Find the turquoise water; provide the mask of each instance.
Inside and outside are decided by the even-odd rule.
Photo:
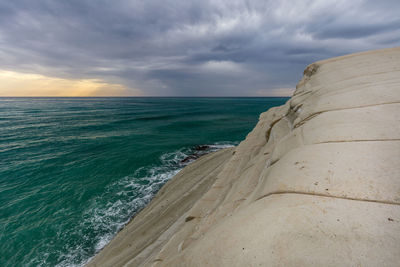
[[[0,266],[80,266],[101,249],[130,218],[145,205],[163,184],[189,162],[186,157],[200,153],[201,149],[195,149],[199,145],[208,145],[206,150],[211,151],[239,143],[256,124],[259,114],[271,107],[283,104],[288,98],[0,98]]]

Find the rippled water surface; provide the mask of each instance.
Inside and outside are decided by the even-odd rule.
[[[186,157],[197,153],[196,146],[207,145],[209,151],[237,144],[256,124],[259,114],[271,107],[283,104],[287,98],[0,98],[0,266],[81,266],[108,242],[129,219],[148,202],[161,186],[187,163]]]

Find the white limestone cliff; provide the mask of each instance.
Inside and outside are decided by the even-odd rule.
[[[151,204],[120,232],[114,240],[88,264],[95,266],[319,266],[400,266],[400,47],[348,55],[314,63],[306,68],[293,96],[285,105],[271,109],[261,115],[258,124],[238,147],[207,156],[190,165],[168,183]],[[170,211],[154,215],[153,221],[144,219],[151,211],[161,207],[159,203],[169,198],[174,199],[173,203],[166,204]],[[179,202],[185,194],[178,190],[183,180],[193,181],[185,191],[189,200],[184,208]],[[144,231],[138,232],[138,225],[142,225]],[[201,181],[208,181],[200,190]],[[150,229],[158,226],[156,233]]]

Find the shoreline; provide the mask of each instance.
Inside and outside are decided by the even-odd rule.
[[[97,257],[108,257],[119,253],[119,247],[130,247],[135,246],[135,255],[145,254],[147,256],[152,249],[156,249],[167,240],[171,233],[163,233],[163,229],[176,228],[186,221],[185,214],[193,205],[209,188],[216,179],[216,173],[227,160],[231,158],[234,147],[228,147],[203,155],[188,165],[184,168],[164,185],[157,193],[152,200],[125,225],[108,244],[86,263],[86,266],[97,266]],[[147,236],[142,236],[142,231],[153,231],[151,235],[152,239],[148,240]],[[136,235],[135,240],[124,240],[124,235]],[[174,211],[165,214],[164,208],[169,205],[168,210],[175,210],[177,214],[171,215]],[[155,222],[150,226],[145,226],[150,222]],[[109,265],[120,264],[120,261],[111,264]],[[156,227],[157,221],[162,224]],[[130,251],[127,257],[133,256]],[[106,255],[102,255],[106,249]],[[201,175],[198,174],[203,171]],[[149,247],[154,246],[155,248]]]
[[[353,54],[317,62],[308,66],[292,97],[283,106],[272,108],[261,114],[258,124],[237,147],[218,151],[200,158],[186,167],[165,185],[151,202],[98,254],[86,266],[239,266],[252,265],[275,266],[327,266],[350,265],[372,266],[383,265],[394,266],[400,262],[400,180],[400,117],[400,47]]]
[[[193,164],[198,160],[208,155],[227,149],[233,149],[237,144],[237,142],[224,142],[217,142],[212,144],[208,144],[198,145],[185,149],[181,149],[177,151],[164,154],[163,155],[175,154],[182,153],[186,157],[178,158],[174,159],[176,165],[174,169],[168,171],[173,172],[177,172],[172,178],[168,179],[165,183],[153,196],[150,201],[139,210],[134,213],[131,217],[113,236],[113,237],[102,246],[95,255],[86,260],[83,264],[86,265],[110,243],[123,229],[133,221],[135,217],[143,211],[146,207],[150,205],[152,201],[156,198],[159,192],[164,187],[176,176],[184,169],[189,165]]]

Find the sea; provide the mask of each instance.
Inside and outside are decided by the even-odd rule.
[[[107,244],[120,229],[139,211],[147,204],[162,186],[185,166],[203,154],[239,144],[256,124],[260,113],[272,107],[284,104],[289,98],[131,98],[0,98],[0,266],[82,266]]]

